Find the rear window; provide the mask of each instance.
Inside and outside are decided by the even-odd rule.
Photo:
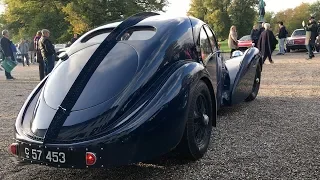
[[[126,31],[122,33],[120,38],[116,39],[119,41],[123,41],[140,40],[147,40],[151,38],[155,35],[156,31],[157,30],[153,27],[146,27],[142,26],[140,27],[133,27],[126,30]],[[89,43],[102,43],[103,40],[110,34],[113,29],[101,29],[103,30],[98,30],[88,35],[82,39],[82,43],[88,42]]]
[[[304,30],[297,30],[293,32],[292,36],[305,36],[306,35],[306,31]]]
[[[130,28],[123,33],[120,39],[117,39],[121,41],[139,40],[146,40],[150,39],[155,35],[156,31],[157,30],[153,27],[134,27]]]
[[[100,43],[110,34],[113,29],[111,28],[107,29],[103,29],[95,31],[92,33],[88,35],[81,40],[82,43]]]

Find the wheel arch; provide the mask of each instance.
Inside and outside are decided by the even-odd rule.
[[[203,77],[199,80],[206,82],[205,83],[209,89],[209,90],[211,94],[211,98],[212,104],[214,114],[213,118],[214,116],[213,122],[212,122],[214,127],[216,127],[217,121],[217,106],[216,95],[213,88],[212,84],[208,77]]]

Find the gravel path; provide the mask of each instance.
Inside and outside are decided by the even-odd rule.
[[[7,151],[7,147],[12,141],[15,118],[24,101],[38,82],[37,66],[25,67],[18,67],[13,74],[19,80],[13,81],[5,81],[4,72],[0,71],[0,154],[0,179],[17,180],[41,179],[60,180],[66,179],[73,180],[85,179],[108,180],[127,180],[131,179],[138,180],[145,180],[172,179],[176,180],[189,179],[320,179],[320,134],[320,116],[319,112],[320,106],[320,56],[311,61],[304,60],[306,53],[291,53],[284,56],[274,56],[275,64],[266,63],[263,70],[261,90],[256,101],[249,103],[244,103],[231,108],[226,108],[221,111],[217,127],[214,131],[209,151],[204,158],[196,162],[188,163],[178,161],[173,158],[166,158],[157,161],[153,164],[145,164],[101,170],[75,170],[51,168],[35,165],[18,166],[13,163]]]

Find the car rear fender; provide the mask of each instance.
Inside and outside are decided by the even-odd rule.
[[[252,91],[252,87],[253,87],[256,70],[258,64],[259,62],[262,68],[262,59],[257,48],[252,47],[245,51],[244,55],[228,60],[225,65],[228,70],[229,78],[230,76],[229,96],[228,101],[229,99],[229,105],[231,105],[243,102],[250,94]]]

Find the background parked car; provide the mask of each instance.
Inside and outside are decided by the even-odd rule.
[[[55,44],[54,46],[55,48],[56,53],[57,52],[61,49],[66,48],[66,44]]]
[[[290,52],[292,50],[306,50],[305,41],[306,35],[306,31],[303,29],[297,29],[292,33],[291,37],[288,37],[286,41],[286,52]]]
[[[246,35],[244,36],[238,40],[238,44],[239,50],[243,51],[249,48],[250,47],[252,47],[252,40],[250,35]]]

